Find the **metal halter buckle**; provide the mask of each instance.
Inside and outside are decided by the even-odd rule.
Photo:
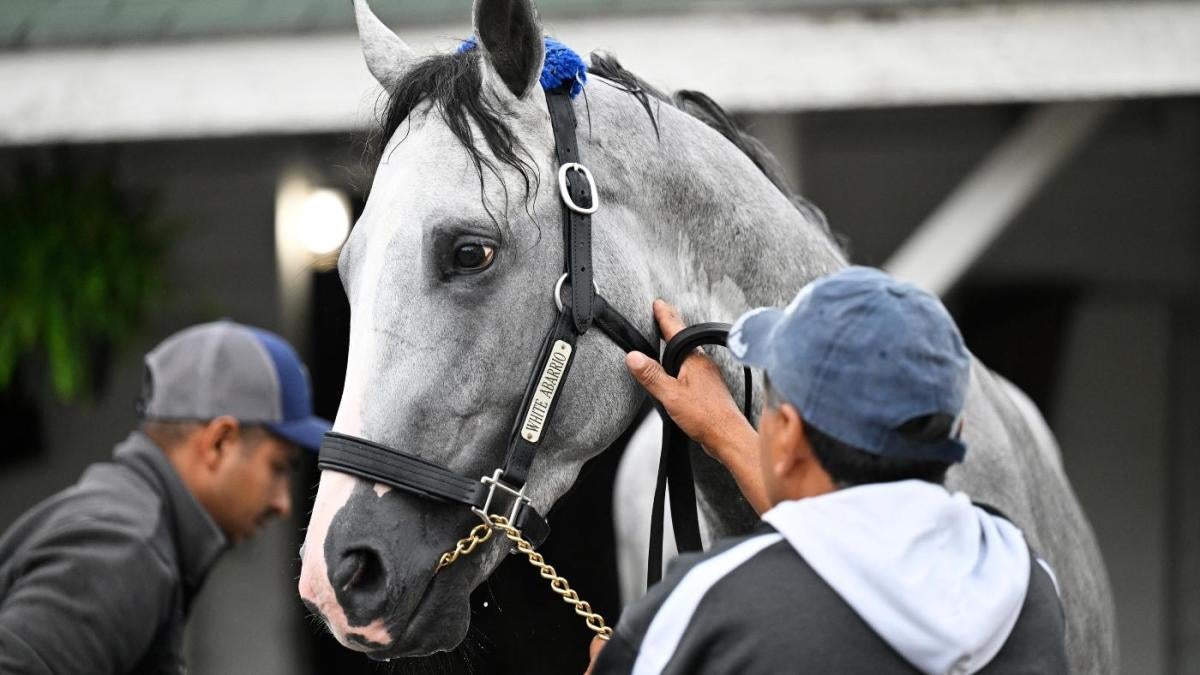
[[[524,485],[519,489],[515,489],[505,484],[501,479],[503,475],[503,469],[496,469],[491,477],[485,476],[480,479],[483,484],[489,486],[488,493],[482,508],[471,507],[472,512],[481,518],[485,524],[492,526],[490,509],[497,488],[512,496],[513,504],[508,516],[508,522],[515,527],[519,513],[522,508],[531,504],[531,500],[524,494]]]
[[[558,175],[561,198],[570,210],[586,215],[594,214],[599,208],[598,191],[592,175],[586,167],[576,162],[568,162],[560,166]],[[588,184],[590,195],[590,207],[581,207],[575,202],[570,193],[567,176],[569,170],[575,170],[582,173]]]
[[[569,275],[565,273],[557,280],[554,290],[554,300],[557,308],[560,313],[564,311],[564,306],[561,295],[563,285]],[[594,292],[598,295],[600,292],[595,280],[593,279],[592,284]]]

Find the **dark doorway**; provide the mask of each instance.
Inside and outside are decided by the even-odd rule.
[[[1073,308],[1077,305],[1082,292],[1074,286],[1047,283],[1014,285],[970,284],[955,292],[949,303],[968,347],[987,366],[1016,385],[1032,399],[1048,420],[1053,418],[1053,396]]]

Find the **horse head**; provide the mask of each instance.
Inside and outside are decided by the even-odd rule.
[[[537,82],[543,66],[543,36],[530,3],[481,0],[473,8],[478,49],[421,60],[359,0],[356,5],[363,48],[372,73],[391,92],[397,125],[383,151],[366,208],[341,254],[338,268],[352,309],[350,359],[334,430],[402,449],[466,476],[484,476],[501,464],[508,435],[543,335],[556,315],[553,290],[562,268],[562,248],[554,144],[545,98]],[[343,644],[380,658],[426,654],[453,648],[464,637],[469,621],[468,595],[498,564],[506,549],[496,542],[435,576],[434,563],[479,521],[470,511],[328,470],[322,475],[304,546],[300,592]],[[642,401],[624,369],[620,350],[600,336],[584,335],[552,427],[530,472],[527,493],[542,514],[571,486],[582,464],[630,424]],[[650,279],[633,269],[615,234],[632,226],[632,212],[606,190],[604,214],[596,217],[597,228],[614,234],[595,238],[595,255],[609,299],[648,308]],[[648,315],[638,328],[651,335]]]
[[[340,255],[339,270],[351,307],[350,358],[335,431],[397,448],[465,476],[484,476],[500,465],[542,337],[555,319],[554,287],[563,269],[562,213],[552,123],[539,81],[545,57],[544,37],[530,0],[476,0],[473,13],[477,47],[420,58],[372,14],[363,0],[355,0],[360,36],[369,69],[390,94],[384,146],[365,210]],[[736,144],[697,118],[647,95],[636,83],[607,81],[576,100],[580,151],[598,186],[601,208],[593,218],[593,265],[600,292],[647,337],[654,336],[649,302],[667,291],[689,313],[728,321],[751,303],[777,302],[796,286],[780,281],[800,270],[801,278],[840,264],[840,254],[820,227],[795,227],[807,219]],[[497,567],[508,547],[495,540],[438,574],[434,564],[479,521],[470,510],[326,469],[322,474],[302,554],[299,594],[344,645],[378,658],[423,655],[455,648],[470,627],[469,593]],[[573,484],[582,465],[630,426],[644,403],[643,394],[624,369],[622,350],[594,329],[580,337],[555,418],[530,469],[525,492],[543,515]]]

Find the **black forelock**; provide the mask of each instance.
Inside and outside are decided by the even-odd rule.
[[[477,171],[482,191],[485,169],[498,177],[501,171],[492,158],[513,169],[522,177],[526,205],[537,189],[538,173],[533,160],[506,122],[505,113],[483,94],[480,50],[474,49],[467,52],[435,55],[421,60],[388,92],[377,132],[371,137],[368,160],[373,168],[378,165],[392,137],[402,124],[425,105],[438,113],[469,154]],[[722,107],[706,95],[698,91],[682,90],[670,96],[656,89],[622,66],[616,58],[602,51],[590,54],[589,73],[635,97],[645,110],[657,136],[658,126],[654,103],[666,103],[702,121],[736,146],[808,219],[834,237],[823,214],[815,205],[792,192],[784,173],[771,152],[758,140],[744,131]],[[475,143],[472,121],[479,130],[492,157],[487,157]],[[485,208],[495,218],[485,201]]]
[[[505,120],[505,113],[483,94],[479,49],[462,53],[438,54],[421,60],[389,91],[381,111],[379,127],[369,140],[367,161],[375,168],[383,160],[391,139],[402,125],[426,106],[429,112],[437,112],[467,152],[476,169],[482,191],[484,187],[485,170],[500,178],[501,168],[496,161],[515,170],[522,178],[526,202],[535,193],[538,175],[533,161]],[[483,137],[482,142],[490,152],[490,157],[477,145],[472,123]],[[496,217],[485,200],[485,208],[495,221]]]

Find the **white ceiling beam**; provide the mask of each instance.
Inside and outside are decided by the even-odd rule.
[[[1113,106],[1111,102],[1078,102],[1043,105],[1037,108],[968,175],[898,249],[884,266],[894,276],[909,281],[940,295],[947,294],[1071,155],[1088,141]]]
[[[897,7],[885,15],[854,11],[686,13],[668,16],[627,16],[547,22],[550,32],[583,52],[602,47],[620,56],[625,65],[662,87],[702,89],[733,110],[764,112],[890,106],[1190,95],[1200,91],[1200,2],[1118,2],[1020,3],[935,8]],[[200,137],[249,134],[342,131],[367,125],[377,95],[352,34],[331,34],[114,47],[0,53],[0,144]],[[469,30],[461,25],[399,30],[417,50],[450,49]]]

